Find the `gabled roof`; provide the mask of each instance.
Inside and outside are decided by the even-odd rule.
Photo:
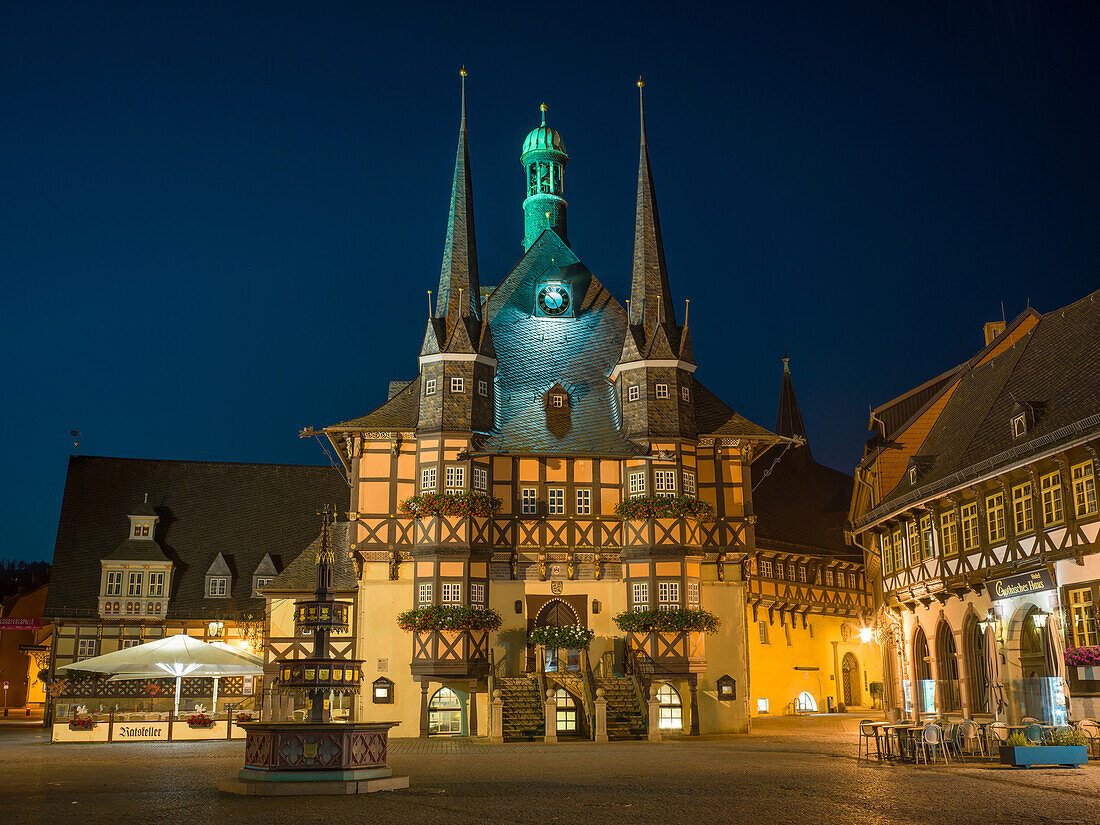
[[[418,425],[421,380],[418,376],[374,411],[362,416],[324,429],[336,431],[348,430],[352,431],[371,430],[381,431],[414,430]]]
[[[312,593],[317,587],[316,558],[320,548],[321,537],[319,529],[316,537],[274,581],[262,589],[266,596],[281,593]],[[330,546],[334,552],[333,577],[333,590],[338,593],[352,593],[356,591],[358,582],[355,567],[351,557],[349,538],[349,522],[336,522],[330,528]]]
[[[618,360],[626,327],[624,309],[557,235],[546,229],[489,298],[487,314],[499,359],[496,382],[496,430],[480,447],[487,452],[562,454],[636,455],[642,450],[620,434],[615,388],[607,379]],[[533,316],[531,310],[536,283],[548,275],[570,282],[577,317],[556,319]],[[568,425],[548,428],[543,397],[547,387],[559,382],[569,393],[570,405]]]
[[[995,357],[979,359],[960,379],[957,387],[917,453],[928,462],[913,486],[906,475],[861,522],[865,523],[877,513],[887,512],[898,502],[955,478],[961,481],[975,466],[986,463],[991,471],[1008,452],[1020,453],[1032,445],[1058,437],[1065,429],[1100,416],[1100,290],[1066,307],[1042,315],[1036,324]],[[1013,439],[1010,423],[1011,415],[1021,401],[1036,406],[1039,411],[1025,436]]]
[[[775,434],[741,416],[696,380],[695,385],[695,406],[697,429],[700,435],[731,437],[745,437],[775,441],[779,440]]]
[[[102,560],[113,553],[129,529],[128,511],[147,491],[159,517],[156,538],[165,556],[173,562],[168,618],[197,618],[263,610],[263,599],[252,597],[252,572],[267,554],[292,559],[317,536],[319,519],[316,514],[322,505],[346,503],[349,489],[343,475],[329,467],[72,456],[69,462],[53,559],[52,577],[44,615],[61,618],[97,616]],[[205,599],[205,575],[218,555],[243,574],[233,578],[229,598]]]
[[[149,561],[162,562],[170,561],[158,543],[154,540],[130,538],[123,542],[111,553],[103,557],[103,560],[122,561]]]

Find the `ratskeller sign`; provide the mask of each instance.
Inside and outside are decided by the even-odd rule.
[[[995,601],[1055,589],[1055,585],[1047,569],[1041,568],[1031,572],[1006,578],[993,580],[990,584],[990,591]]]

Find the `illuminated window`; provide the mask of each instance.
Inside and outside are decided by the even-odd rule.
[[[434,395],[436,391],[436,378],[427,378],[425,381],[425,395],[428,396]]]
[[[921,516],[920,522],[921,538],[921,556],[922,560],[932,558],[934,554],[932,519],[930,515]]]
[[[634,582],[632,585],[632,600],[634,610],[643,610],[648,609],[648,582]]]
[[[892,536],[894,563],[894,569],[900,571],[905,567],[903,535],[901,528],[895,530]]]
[[[637,385],[633,385],[628,388],[628,401],[630,402],[639,401],[639,388]]]
[[[643,470],[642,472],[633,472],[628,475],[628,490],[631,497],[641,496],[645,494],[645,474]]]
[[[209,577],[207,584],[207,596],[214,597],[226,596],[228,589],[228,577]]]
[[[81,660],[93,657],[96,653],[96,649],[97,639],[79,639],[77,643],[77,659]]]
[[[1040,478],[1044,520],[1044,524],[1048,526],[1061,523],[1064,519],[1063,497],[1060,476],[1060,472],[1056,471]]]
[[[1097,509],[1097,494],[1096,477],[1093,473],[1091,460],[1081,464],[1075,464],[1069,471],[1070,477],[1074,484],[1074,505],[1078,516],[1095,516]]]
[[[825,581],[826,585],[830,587],[834,585],[834,575],[832,569],[827,569],[825,572]]]
[[[581,515],[589,515],[591,512],[591,491],[588,489],[578,489],[576,492],[576,514]]]
[[[549,488],[547,492],[547,514],[558,515],[565,513],[565,504],[564,500],[565,492],[564,488]]]
[[[1013,438],[1018,438],[1026,434],[1027,428],[1026,413],[1020,413],[1012,418],[1011,423],[1011,427]]]
[[[449,688],[443,687],[435,693],[429,703],[428,715],[429,735],[456,735],[462,733],[462,706],[457,694]]]
[[[423,582],[418,585],[418,603],[421,605],[427,605],[431,604],[433,599],[432,592],[433,585],[429,582]]]
[[[658,607],[662,610],[667,610],[679,608],[680,604],[680,595],[679,582],[663,581],[658,583]]]
[[[537,514],[537,490],[534,488],[523,488],[521,492],[521,509],[523,514]]]
[[[675,478],[676,474],[674,470],[657,470],[654,472],[655,484],[655,491],[658,496],[671,496],[675,495]]]
[[[560,395],[552,395],[551,398],[551,406],[559,408],[563,407],[563,397]]]
[[[445,487],[447,491],[457,490],[461,490],[465,488],[465,468],[461,466],[447,466],[445,469]]]
[[[433,467],[424,467],[421,471],[421,492],[435,491],[437,484],[437,468]]]
[[[768,627],[767,623],[763,621],[758,621],[758,639],[760,644],[769,644],[768,633]]]
[[[108,571],[106,579],[106,586],[105,595],[112,596],[121,595],[123,573],[120,571]]]
[[[1032,486],[1029,481],[1012,489],[1012,493],[1014,512],[1015,531],[1018,535],[1033,530],[1033,509]]]
[[[767,714],[769,711],[769,704],[767,698],[757,698],[757,707],[758,713],[763,714]]]
[[[986,511],[988,536],[991,543],[1005,540],[1005,518],[1004,493],[997,493],[986,497]]]
[[[883,534],[881,537],[881,553],[884,573],[891,573],[893,569],[892,539],[890,534]]]
[[[688,471],[684,471],[683,476],[683,491],[684,495],[695,498],[696,494],[696,476],[694,472]]]
[[[1072,634],[1075,647],[1089,647],[1097,645],[1099,636],[1097,616],[1094,606],[1092,587],[1068,591],[1068,598],[1071,614]]]
[[[968,552],[977,548],[979,543],[978,536],[978,525],[977,502],[966,503],[961,508],[962,548],[964,552]]]
[[[807,583],[807,574],[805,566],[799,566],[798,571],[798,576],[799,582],[803,583]]]
[[[139,572],[130,572],[128,577],[127,594],[129,596],[139,596],[143,595],[142,592],[143,574]]]
[[[473,485],[476,490],[482,491],[486,491],[488,487],[488,474],[487,469],[475,466],[473,469]]]
[[[941,515],[941,539],[944,556],[955,556],[958,552],[958,527],[956,519],[956,514],[954,510],[949,510]]]
[[[471,583],[470,587],[471,597],[471,603],[483,605],[485,601],[485,585],[482,583]]]
[[[760,563],[761,575],[766,578],[771,578],[773,575],[772,561],[767,559],[761,559]]]
[[[449,604],[460,603],[462,600],[461,592],[462,588],[461,583],[455,582],[442,582],[441,587],[442,603]]]
[[[671,685],[665,683],[658,689],[657,696],[659,704],[659,730],[679,731],[683,729],[682,712],[682,703],[679,695]]]
[[[450,381],[450,389],[451,393],[464,393],[464,378],[460,377],[452,377]]]
[[[151,572],[149,575],[147,595],[151,597],[163,597],[164,593],[165,572]],[[265,582],[269,584],[272,579],[266,579]]]
[[[667,399],[669,396],[669,389],[667,384],[655,384],[655,395],[657,399]]]
[[[1097,503],[1093,462],[1089,461],[1071,467],[1071,475],[1076,515],[1081,516],[1095,515],[1097,511]]]
[[[570,693],[559,687],[555,694],[556,706],[556,730],[560,733],[575,733],[577,729],[577,709],[576,702]]]
[[[794,564],[788,564],[788,579],[793,582],[796,578],[796,570]]]
[[[689,605],[699,606],[700,598],[700,584],[696,581],[689,581],[687,584],[687,600]]]

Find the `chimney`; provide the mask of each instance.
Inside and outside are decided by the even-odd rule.
[[[985,322],[983,329],[984,337],[984,343],[987,347],[991,343],[1005,331],[1007,325],[1002,321]]]

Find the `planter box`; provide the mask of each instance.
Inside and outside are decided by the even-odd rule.
[[[56,742],[106,742],[108,737],[108,724],[98,724],[91,730],[71,730],[67,721],[52,724],[51,741]]]
[[[1018,767],[1030,767],[1038,765],[1054,765],[1070,767],[1077,767],[1088,762],[1087,749],[1083,746],[1042,746],[1020,747],[1000,747],[1000,759],[1002,764]]]

